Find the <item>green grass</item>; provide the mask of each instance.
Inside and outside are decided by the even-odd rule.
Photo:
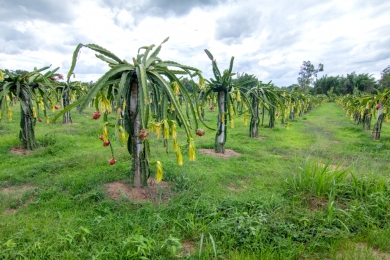
[[[173,184],[169,201],[154,203],[142,203],[126,199],[117,201],[107,197],[103,184],[117,180],[129,182],[130,156],[125,148],[114,143],[116,165],[107,165],[112,153],[98,139],[102,126],[101,121],[91,120],[92,108],[81,114],[72,113],[74,125],[36,123],[36,136],[41,148],[25,155],[12,154],[10,150],[18,145],[19,107],[14,106],[14,121],[0,121],[0,259],[130,259],[214,259],[353,259],[357,255],[363,259],[379,259],[390,256],[390,189],[388,165],[390,165],[390,124],[384,123],[380,141],[370,140],[371,133],[348,119],[341,108],[333,103],[328,103],[289,123],[291,128],[287,129],[278,121],[275,129],[259,128],[259,134],[264,140],[248,138],[249,126],[244,126],[241,118],[235,119],[235,129],[228,129],[226,148],[241,153],[239,157],[219,158],[199,153],[195,162],[188,161],[188,152],[183,148],[184,166],[178,166],[173,148],[167,155],[162,141],[151,134],[152,160],[160,160],[164,168],[164,180]],[[215,132],[206,129],[206,135],[195,139],[197,148],[213,148]],[[217,114],[206,110],[206,121],[214,128]],[[179,144],[186,144],[183,133]]]

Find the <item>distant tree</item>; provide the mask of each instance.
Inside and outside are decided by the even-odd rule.
[[[368,93],[373,93],[376,91],[374,90],[377,86],[376,81],[373,75],[369,75],[368,73],[363,73],[365,74],[358,74],[356,80],[356,86],[358,89],[359,90]]]
[[[353,90],[356,84],[356,74],[357,73],[353,72],[349,74],[343,79],[344,93],[345,94],[352,94],[353,92]]]
[[[315,95],[316,94],[327,94],[333,87],[332,95],[342,95],[351,94],[357,90],[363,92],[370,93],[374,93],[374,91],[378,86],[373,76],[366,73],[360,74],[356,74],[354,71],[346,76],[330,76],[326,75],[318,79],[314,83],[314,87],[311,93]]]
[[[342,79],[344,88],[344,93],[342,94],[352,94],[355,88],[360,91],[366,92],[369,93],[373,93],[376,86],[375,78],[371,75],[367,74],[357,74],[353,72],[349,74],[348,73],[345,79]]]
[[[198,84],[196,83],[191,79],[189,79],[185,77],[183,78],[181,78],[180,81],[181,83],[185,88],[188,92],[193,92],[193,87],[194,85],[192,84]]]
[[[292,91],[297,88],[298,89],[301,87],[297,84],[293,84],[291,85],[286,87],[286,86],[281,87],[280,89],[288,92]]]
[[[17,69],[18,70],[11,70],[10,73],[14,75],[19,75],[23,76],[29,73],[29,71]]]
[[[317,77],[318,72],[322,72],[324,68],[324,65],[320,63],[317,68],[309,61],[303,61],[303,63],[300,69],[299,75],[300,75],[297,79],[299,85],[304,92],[308,92],[308,88],[312,85],[314,81]]]
[[[378,82],[379,86],[378,86],[380,90],[383,90],[390,87],[390,65],[389,65],[382,71],[381,75],[381,79]]]
[[[333,93],[337,95],[341,95],[344,94],[344,89],[343,84],[342,77],[338,76],[331,76],[325,75],[318,79],[314,82],[314,88],[312,94],[316,95],[317,94],[326,94],[333,88],[332,94]]]
[[[237,73],[237,78],[233,79],[232,81],[234,85],[239,85],[243,88],[243,92],[246,92],[245,88],[246,89],[250,89],[257,86],[259,81],[258,80],[256,77],[256,76],[245,73]]]

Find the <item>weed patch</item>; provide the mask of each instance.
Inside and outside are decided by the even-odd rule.
[[[108,165],[112,152],[102,145],[98,137],[101,131],[101,124],[89,118],[96,108],[89,108],[82,114],[71,114],[75,125],[37,124],[36,134],[40,147],[32,152],[24,154],[11,154],[10,150],[18,145],[19,120],[16,112],[14,121],[2,121],[0,127],[2,138],[0,148],[0,259],[30,258],[36,259],[231,259],[386,259],[390,251],[390,187],[388,166],[390,162],[388,157],[390,129],[383,126],[381,141],[370,141],[370,134],[363,131],[344,116],[344,111],[334,103],[327,103],[290,123],[289,130],[277,119],[274,129],[259,127],[259,136],[267,138],[260,140],[248,137],[248,128],[239,117],[235,122],[235,128],[228,128],[226,147],[240,154],[226,159],[202,153],[201,148],[195,161],[189,161],[187,147],[183,147],[183,166],[178,166],[171,147],[163,147],[164,141],[150,133],[151,157],[161,161],[164,169],[162,186],[151,181],[148,187],[137,191],[129,187],[129,166],[131,158],[126,148],[113,143],[117,164]],[[208,130],[205,136],[195,138],[196,145],[205,149],[213,148],[215,134]],[[205,119],[212,125],[216,122],[215,113],[205,111]],[[186,143],[181,134],[178,128],[178,144]]]

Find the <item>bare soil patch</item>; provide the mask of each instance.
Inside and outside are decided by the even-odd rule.
[[[215,157],[224,158],[228,158],[236,156],[240,156],[241,154],[238,153],[233,150],[229,149],[225,149],[225,153],[224,154],[218,153],[215,152],[214,149],[198,149],[199,152],[204,154],[211,155]]]
[[[390,260],[390,254],[388,253],[382,252],[374,248],[368,246],[367,244],[363,243],[357,243],[356,246],[358,248],[361,250],[367,250],[377,259],[386,260]]]
[[[374,248],[370,247],[365,243],[362,242],[358,243],[349,242],[342,248],[341,252],[337,252],[337,259],[371,259],[386,260],[390,260],[390,254],[385,252],[382,252]]]
[[[149,201],[156,203],[157,202],[164,202],[168,200],[170,196],[170,189],[171,185],[167,182],[156,183],[154,179],[148,178],[148,186],[139,188],[132,188],[129,184],[119,181],[108,183],[104,185],[108,197],[117,200],[121,200],[122,198],[129,199],[132,201],[140,202]]]
[[[341,171],[347,169],[347,166],[343,165],[329,164],[328,165],[328,170],[337,171],[335,170]],[[319,166],[323,167],[324,169],[326,165],[325,163],[321,163]]]
[[[62,125],[66,126],[71,125],[79,125],[79,123],[62,123]]]
[[[239,187],[233,186],[227,186],[227,190],[228,189],[232,191],[237,192],[241,190]]]
[[[192,241],[186,240],[182,242],[182,248],[179,254],[179,257],[183,257],[192,255],[196,252],[197,248],[197,244]]]
[[[231,190],[229,191],[237,192],[246,190],[246,186],[241,187],[233,186],[227,186],[227,189]]]
[[[13,198],[20,198],[26,192],[33,189],[37,188],[37,187],[32,185],[26,184],[28,185],[16,186],[11,186],[3,188],[0,188],[0,192]]]
[[[0,188],[0,194],[7,196],[6,201],[12,201],[16,201],[17,205],[15,208],[9,208],[4,210],[2,214],[6,215],[15,213],[20,209],[18,208],[26,206],[33,201],[33,195],[29,195],[31,196],[26,200],[21,199],[25,193],[38,187],[31,185],[26,184],[28,185],[16,186],[11,186],[3,188]],[[7,206],[7,202],[6,203]]]
[[[266,140],[267,138],[263,136],[259,136],[261,137],[257,137],[254,139],[261,140]]]
[[[6,215],[15,213],[19,210],[17,209],[6,209],[3,211],[3,215]]]
[[[10,153],[16,155],[27,155],[32,153],[34,151],[30,150],[24,149],[21,147],[13,147],[15,148],[11,148]]]
[[[305,199],[305,200],[308,205],[310,211],[313,211],[322,210],[326,209],[328,205],[328,201],[327,199],[323,199],[316,197],[312,197]]]
[[[228,186],[227,185],[227,189],[232,190],[230,191],[237,192],[242,191],[247,189],[247,186],[246,186],[244,181],[243,180],[239,180],[239,185],[232,184]]]

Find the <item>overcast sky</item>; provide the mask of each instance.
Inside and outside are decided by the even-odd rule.
[[[169,41],[164,44],[159,56],[164,60],[171,60],[187,65],[199,68],[208,80],[212,75],[211,63],[204,51],[207,48],[213,54],[222,70],[227,68],[231,57],[235,57],[233,71],[255,75],[264,82],[272,81],[279,87],[297,83],[298,74],[303,61],[310,61],[316,66],[320,63],[324,63],[324,72],[318,75],[345,75],[354,71],[358,73],[368,73],[379,79],[381,71],[390,65],[390,1],[380,0],[362,0],[358,1],[340,0],[331,1],[295,0],[266,1],[258,0],[120,0],[0,0],[0,69],[21,69],[30,71],[35,67],[41,67],[52,64],[52,68],[60,67],[60,73],[66,74],[69,69],[73,52],[78,43],[95,43],[113,52],[122,59],[130,60],[136,56],[139,47],[154,44],[158,45],[169,35]],[[110,68],[94,56],[94,52],[83,48],[75,70],[76,80],[95,81]]]

